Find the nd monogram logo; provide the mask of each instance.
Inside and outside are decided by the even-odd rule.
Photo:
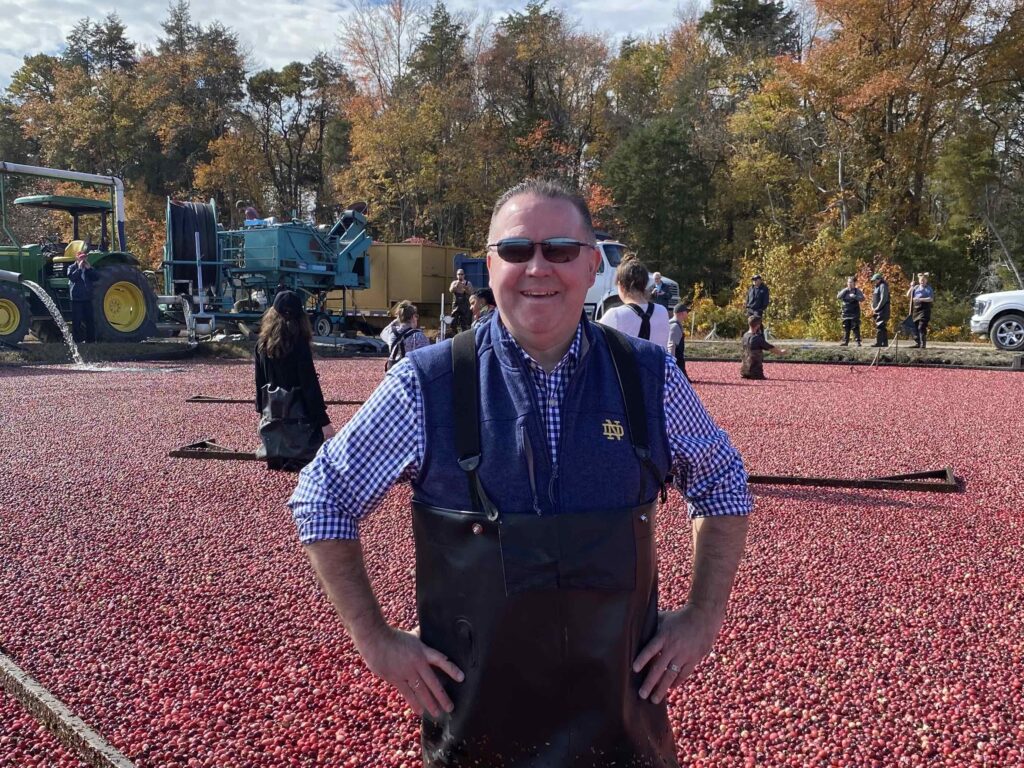
[[[621,440],[624,435],[624,429],[620,421],[605,420],[603,423],[603,436],[609,440]]]

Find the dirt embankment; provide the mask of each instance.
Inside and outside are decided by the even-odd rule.
[[[85,362],[169,361],[195,359],[251,359],[254,344],[249,341],[202,342],[191,347],[182,338],[130,344],[84,344],[79,347]],[[998,350],[986,344],[936,342],[924,350],[914,349],[906,343],[884,349],[877,356],[877,363],[884,365],[947,365],[1009,369],[1021,354]],[[766,355],[766,360],[772,363],[781,362],[869,364],[876,358],[877,350],[868,346],[841,347],[833,343],[798,340],[776,340],[772,343],[788,351],[785,357]],[[70,363],[70,356],[64,344],[27,342],[16,348],[0,347],[0,365],[39,365]],[[707,342],[687,339],[686,345],[687,359],[698,360],[740,361],[741,351],[738,339]],[[325,358],[380,355],[377,351],[356,346],[333,346],[316,343],[314,350],[315,357]]]
[[[879,350],[866,345],[841,347],[834,342],[818,342],[803,340],[782,340],[772,339],[771,343],[787,351],[784,357],[769,353],[765,355],[766,363],[789,362],[851,364],[871,364],[873,360],[882,365],[918,366],[925,365],[944,365],[1010,369],[1021,353],[1002,351],[985,344],[931,342],[926,349],[916,349],[905,342]],[[687,359],[702,360],[739,361],[741,356],[740,341],[718,341],[708,342],[686,340]]]

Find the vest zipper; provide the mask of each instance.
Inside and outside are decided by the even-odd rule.
[[[537,493],[534,459],[532,445],[530,441],[526,425],[522,424],[520,427],[524,449],[532,495],[533,509],[538,516],[542,514],[539,504]]]
[[[549,498],[556,511],[561,510],[556,497],[556,484],[558,477],[558,470],[563,442],[565,423],[564,417],[562,423],[562,430],[560,430],[556,446],[555,457],[551,460],[552,470],[549,485]],[[581,348],[576,367],[566,387],[562,403],[562,414],[563,418],[566,404],[570,402],[574,389],[581,377],[581,371],[586,363],[586,356],[583,352],[583,340],[581,340]]]

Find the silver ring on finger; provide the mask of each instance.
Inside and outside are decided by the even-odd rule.
[[[681,672],[681,667],[674,663],[668,663],[668,669],[677,674]]]

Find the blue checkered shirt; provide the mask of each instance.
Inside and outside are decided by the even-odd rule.
[[[399,362],[355,415],[300,474],[299,482],[289,502],[303,545],[324,539],[358,539],[358,521],[377,508],[394,483],[415,480],[425,452],[424,409],[419,383],[409,360]],[[679,490],[687,497],[690,518],[749,514],[754,506],[741,458],[722,431],[713,422],[673,358],[665,354],[665,417],[673,470]],[[516,346],[530,370],[538,402],[543,404],[543,416],[553,465],[556,459],[561,423],[561,409],[570,378],[577,366],[581,344],[582,324],[563,358],[549,374],[524,351],[499,322],[500,332]]]

